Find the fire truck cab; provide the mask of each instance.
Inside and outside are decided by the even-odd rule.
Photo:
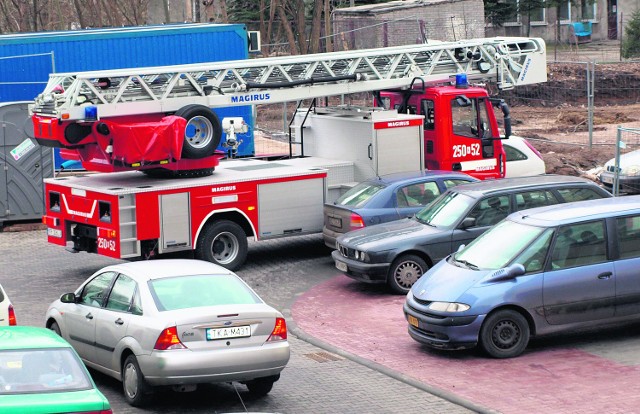
[[[493,106],[500,106],[504,114],[505,138],[511,134],[511,126],[508,108],[503,101],[490,98],[483,87],[469,86],[463,76],[457,76],[455,85],[436,86],[406,91],[386,91],[380,93],[380,103],[386,108],[393,108],[402,113],[424,115],[424,128],[425,168],[432,170],[444,170],[461,171],[480,179],[504,178],[506,159]]]

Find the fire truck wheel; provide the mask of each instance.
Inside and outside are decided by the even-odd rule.
[[[220,220],[207,224],[198,240],[198,245],[196,249],[196,258],[206,260],[222,266],[233,271],[240,267],[244,262],[246,258],[248,250],[247,236],[241,226],[229,220]]]
[[[184,140],[182,152],[182,157],[190,159],[198,159],[213,155],[221,140],[222,134],[222,128],[218,117],[212,110],[204,105],[188,105],[178,110],[175,115],[186,119],[187,123],[184,134]]]

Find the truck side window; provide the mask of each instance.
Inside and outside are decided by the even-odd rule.
[[[455,135],[476,138],[478,137],[477,118],[476,105],[460,106],[457,100],[453,98],[451,104],[453,131]]]
[[[457,135],[474,138],[489,138],[492,136],[490,128],[489,117],[487,111],[487,101],[484,99],[470,99],[471,105],[461,106],[457,100],[453,99],[451,102],[453,133]]]
[[[421,102],[421,114],[424,115],[424,130],[435,130],[435,113],[434,104],[433,100],[429,100],[423,99]]]

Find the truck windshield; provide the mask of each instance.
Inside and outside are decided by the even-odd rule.
[[[475,201],[472,197],[453,191],[444,194],[435,200],[425,208],[416,213],[415,218],[422,223],[437,227],[449,227],[453,225],[474,205]]]
[[[467,246],[461,251],[453,255],[454,261],[464,263],[475,268],[488,270],[499,269],[508,265],[526,248],[544,232],[546,228],[533,226],[514,222],[507,219],[499,223],[476,239]],[[550,236],[551,231],[547,232]]]
[[[349,190],[337,199],[335,203],[337,205],[356,207],[360,207],[364,204],[374,195],[386,187],[378,183],[364,182],[358,184]]]

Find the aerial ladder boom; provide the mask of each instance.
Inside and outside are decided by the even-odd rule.
[[[363,50],[209,63],[71,73],[51,74],[44,92],[37,97],[31,112],[40,116],[69,121],[92,121],[104,117],[158,113],[172,113],[187,105],[198,104],[213,108],[230,106],[287,102],[310,98],[380,90],[409,88],[416,77],[425,82],[445,82],[457,74],[465,74],[471,82],[494,82],[498,88],[505,90],[518,86],[546,81],[546,53],[544,41],[538,38],[495,37],[451,42],[431,42],[423,44]],[[95,107],[89,112],[86,107]]]

